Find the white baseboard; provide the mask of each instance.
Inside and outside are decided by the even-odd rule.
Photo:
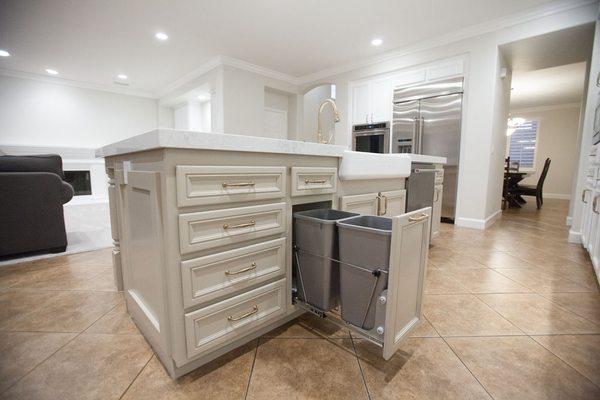
[[[566,219],[566,225],[570,227],[572,224],[572,216],[567,216]]]
[[[571,199],[571,195],[570,194],[550,193],[543,193],[543,197],[546,199],[556,199],[569,200]]]
[[[581,243],[581,234],[582,233],[571,230],[569,230],[568,238],[568,242],[578,244],[576,243]]]
[[[498,210],[490,216],[485,219],[480,219],[468,218],[462,217],[456,218],[455,223],[456,226],[464,227],[474,229],[484,230],[488,228],[495,223],[497,219],[501,216],[503,210]]]

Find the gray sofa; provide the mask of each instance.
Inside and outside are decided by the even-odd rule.
[[[64,181],[61,156],[55,155],[18,156],[4,155],[0,157],[0,257],[12,256],[23,253],[40,252],[51,252],[56,253],[65,251],[67,243],[63,211],[63,205],[73,198],[74,191],[70,184]]]

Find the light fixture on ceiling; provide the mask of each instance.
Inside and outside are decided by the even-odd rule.
[[[156,33],[155,34],[155,38],[161,41],[165,41],[168,40],[169,37],[166,33],[162,32],[158,32]]]
[[[118,74],[117,77],[119,80],[127,80],[128,78],[128,76],[124,74]]]
[[[383,42],[384,41],[380,38],[376,38],[372,40],[371,43],[374,46],[380,46]]]
[[[57,75],[59,74],[57,70],[49,68],[45,69],[45,72],[50,75]]]
[[[10,55],[10,53],[6,50],[0,49],[0,57],[9,57]]]

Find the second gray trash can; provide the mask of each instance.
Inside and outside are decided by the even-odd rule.
[[[381,292],[387,288],[388,275],[392,228],[392,219],[378,216],[358,216],[337,222],[338,228],[340,271],[340,302],[342,319],[358,327],[369,330],[374,328],[376,303]]]
[[[294,213],[294,240],[298,250],[294,256],[294,262],[298,271],[297,278],[298,292],[300,299],[324,311],[328,311],[337,306],[339,297],[339,273],[338,262],[332,261],[338,259],[337,230],[336,221],[359,214],[330,209],[316,209]]]

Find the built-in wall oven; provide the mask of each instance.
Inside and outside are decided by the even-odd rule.
[[[352,133],[352,149],[356,151],[376,153],[390,153],[390,126],[389,122],[382,122],[380,123],[374,123],[354,125]]]

